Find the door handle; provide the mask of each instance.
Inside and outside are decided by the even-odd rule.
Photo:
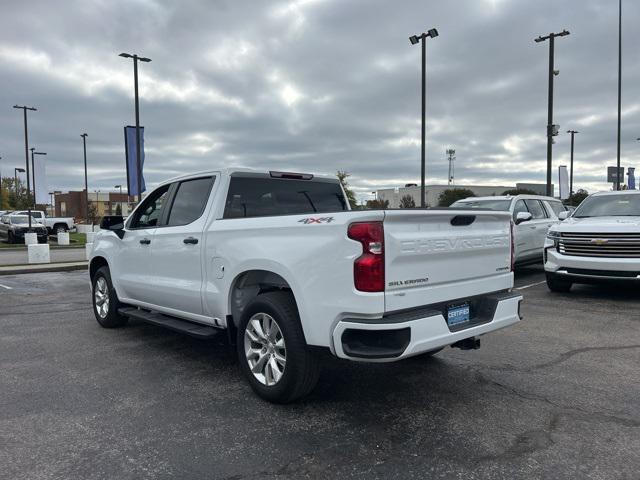
[[[198,243],[198,239],[193,237],[188,237],[183,240],[183,243],[188,244],[196,244]]]
[[[147,238],[144,238],[140,240],[139,243],[143,245],[149,245],[151,242],[151,240]]]

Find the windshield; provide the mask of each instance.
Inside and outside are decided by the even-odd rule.
[[[636,194],[622,194],[615,195],[591,196],[585,199],[577,209],[573,215],[574,218],[580,218],[606,216],[640,216],[640,195]]]
[[[465,200],[463,201],[458,201],[454,203],[450,206],[454,208],[465,209],[482,209],[498,211],[508,211],[510,207],[511,200]]]
[[[11,224],[27,224],[28,222],[28,216],[26,215],[17,215],[9,217],[10,219]]]

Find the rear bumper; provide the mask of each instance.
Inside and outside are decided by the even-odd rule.
[[[489,315],[479,323],[460,330],[451,331],[439,306],[428,306],[401,312],[376,319],[343,319],[336,324],[332,335],[334,351],[337,357],[358,361],[377,362],[388,362],[398,360],[450,345],[462,340],[482,335],[517,323],[520,319],[519,309],[523,296],[516,293],[505,292],[484,296],[482,300],[492,311],[483,312]]]

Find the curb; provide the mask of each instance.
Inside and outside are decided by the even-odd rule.
[[[0,267],[0,276],[22,274],[35,273],[58,272],[85,270],[88,268],[88,261],[83,261],[81,262],[77,262],[45,264],[16,265]]]
[[[75,245],[71,246],[53,245],[49,244],[51,250],[68,250],[79,249],[83,249],[86,247],[83,245]],[[18,252],[27,251],[26,245],[25,247],[10,247],[0,248],[0,254],[3,252]]]

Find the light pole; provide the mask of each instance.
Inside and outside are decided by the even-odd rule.
[[[570,195],[573,195],[573,182],[574,162],[574,135],[580,132],[573,130],[569,130],[566,132],[571,134],[571,143],[570,166]]]
[[[84,164],[85,191],[85,216],[86,224],[90,223],[89,222],[89,217],[88,182],[87,167],[86,144],[86,138],[89,134],[83,133],[81,136],[83,140]]]
[[[2,179],[1,168],[0,171],[0,210],[2,210],[3,203],[2,196]],[[1,155],[0,157],[0,161],[2,159]]]
[[[36,198],[36,179],[35,170],[34,155],[47,155],[47,153],[45,152],[37,152],[35,151],[35,147],[31,147],[33,148],[30,148],[31,154],[31,171],[33,182],[32,186],[33,188],[33,205],[35,208],[37,199]]]
[[[18,207],[17,203],[18,201],[18,173],[24,173],[26,169],[16,167],[15,169],[14,167],[14,187],[16,198],[16,206],[15,204],[16,210]]]
[[[620,173],[621,153],[621,80],[622,58],[622,30],[621,0],[619,0],[619,15],[618,48],[618,74],[617,119],[617,170],[618,174],[616,177],[616,190],[621,190],[619,171]]]
[[[31,213],[31,201],[29,201],[30,193],[29,166],[29,158],[28,135],[27,110],[33,111],[37,111],[37,109],[33,107],[22,106],[14,105],[13,108],[18,109],[22,109],[24,117],[24,128],[25,150],[25,160],[27,179],[27,189],[28,211],[28,215],[29,231],[31,231],[32,224]]]
[[[436,38],[439,35],[437,29],[433,28],[419,35],[414,35],[409,38],[412,45],[415,45],[421,41],[422,41],[422,80],[421,84],[422,98],[422,113],[421,136],[421,200],[420,204],[421,208],[425,208],[425,173],[426,169],[425,164],[425,140],[426,132],[425,123],[426,101],[426,37]]]
[[[547,196],[553,196],[551,185],[552,175],[552,149],[553,137],[558,134],[558,129],[553,123],[553,77],[560,72],[554,71],[554,49],[555,37],[567,36],[571,33],[565,29],[561,32],[557,33],[550,33],[549,35],[537,37],[534,41],[539,43],[549,39],[549,61],[548,84],[548,112],[547,135],[547,165],[546,192]]]
[[[142,171],[141,156],[140,133],[139,110],[138,78],[138,61],[147,63],[152,61],[151,59],[144,57],[140,57],[136,54],[120,53],[119,56],[125,58],[132,58],[134,67],[134,92],[135,114],[136,140],[136,161],[137,179],[138,201],[141,201],[142,197]]]

